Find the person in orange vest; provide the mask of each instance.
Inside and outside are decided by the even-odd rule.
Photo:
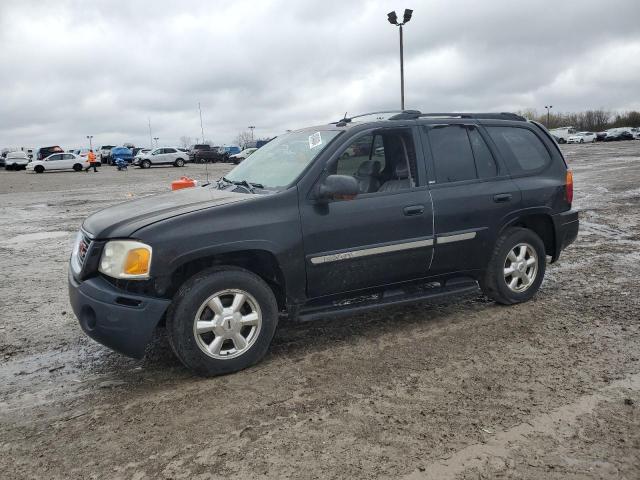
[[[97,173],[97,161],[96,156],[92,149],[91,149],[87,155],[87,159],[89,163],[90,164],[86,167],[85,172],[86,172],[90,171],[88,170],[93,167],[94,172]]]

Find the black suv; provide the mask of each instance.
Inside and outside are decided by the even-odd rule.
[[[370,114],[285,134],[269,142],[216,183],[131,202],[97,212],[84,221],[71,257],[69,279],[71,304],[83,330],[94,339],[128,356],[141,357],[155,328],[164,323],[173,350],[185,365],[202,376],[233,372],[259,361],[268,349],[280,315],[303,320],[346,314],[481,288],[486,295],[503,305],[527,301],[537,292],[545,272],[547,256],[553,263],[578,234],[578,214],[572,210],[573,180],[560,150],[544,127],[513,114],[423,114],[417,111]]]

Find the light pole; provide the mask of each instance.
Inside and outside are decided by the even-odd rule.
[[[158,147],[158,143],[159,137],[153,137],[154,142],[155,140],[156,148]]]
[[[551,105],[547,105],[549,106],[545,106],[545,108],[547,111],[547,128],[551,127],[550,126],[550,110],[554,107]]]
[[[85,137],[89,140],[90,146],[90,150],[92,150],[92,141],[93,135],[88,135]]]
[[[401,88],[401,110],[405,110],[404,93],[404,76],[403,53],[403,26],[411,20],[413,10],[409,9],[405,9],[402,23],[398,23],[397,15],[395,11],[388,13],[388,22],[399,27],[400,49],[400,66]]]
[[[248,126],[249,130],[250,128],[251,134],[251,140],[253,143],[254,139],[254,132],[255,126]]]
[[[203,127],[202,114],[200,102],[198,102],[199,111],[200,117],[201,130],[202,138],[202,142],[204,145],[204,132]]]

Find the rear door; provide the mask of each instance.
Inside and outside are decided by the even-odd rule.
[[[304,242],[307,277],[307,293],[310,298],[347,292],[427,277],[432,257],[433,231],[433,216],[421,149],[417,147],[414,127],[365,131],[348,142],[329,159],[325,171],[318,182],[328,174],[353,175],[358,181],[361,191],[355,198],[332,201],[328,203],[317,203],[310,191],[299,201]]]
[[[75,163],[78,163],[76,162],[76,158],[73,154],[67,153],[63,154],[62,155],[62,159],[59,163],[60,165],[60,169],[72,169]]]
[[[174,148],[164,148],[163,151],[162,159],[163,163],[168,164],[172,164],[175,160],[177,156],[177,150]]]
[[[432,274],[469,271],[485,268],[494,244],[497,233],[505,218],[512,212],[520,207],[521,201],[520,191],[497,155],[488,144],[486,134],[480,126],[474,123],[453,123],[434,124],[421,126],[421,133],[429,174],[429,184],[434,206],[435,247],[432,268]]]

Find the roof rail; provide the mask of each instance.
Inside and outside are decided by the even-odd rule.
[[[527,120],[523,117],[514,113],[506,112],[502,112],[500,113],[425,113],[418,116],[423,117],[444,117],[457,118],[480,119],[509,120],[522,121],[526,121]]]
[[[344,126],[349,123],[354,119],[372,115],[387,114],[395,114],[387,118],[387,120],[408,120],[428,117],[437,118],[455,118],[478,119],[504,120],[519,121],[528,121],[523,117],[511,112],[491,113],[423,113],[418,110],[391,110],[389,111],[381,111],[366,113],[347,118],[346,116],[337,122],[332,122],[338,126]]]

